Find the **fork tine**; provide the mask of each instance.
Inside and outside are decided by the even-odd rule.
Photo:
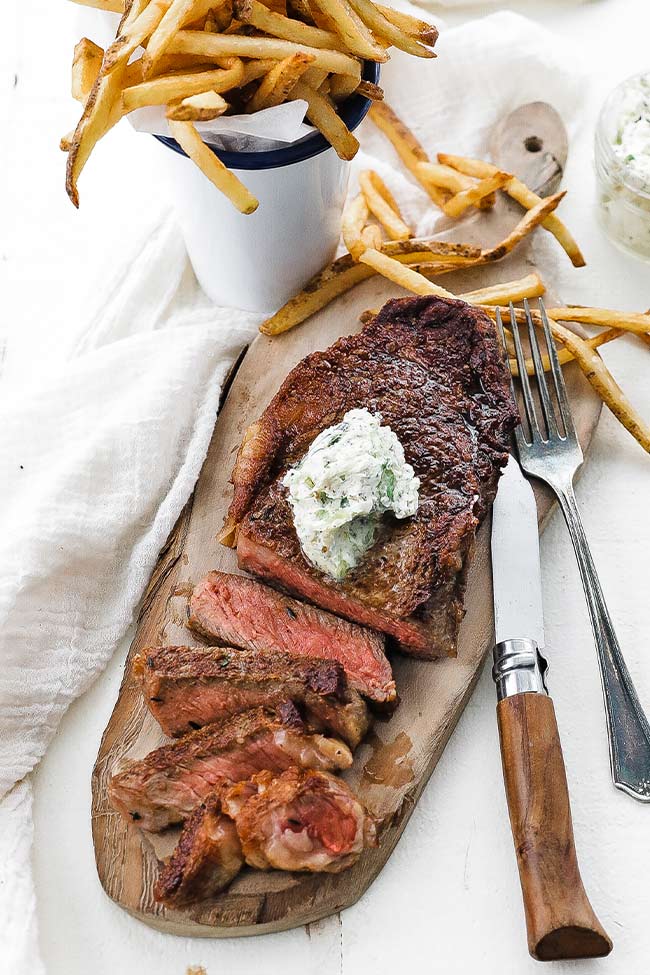
[[[539,298],[539,306],[552,373],[559,406],[560,413],[566,437],[575,438],[575,428],[573,422],[572,414],[568,399],[564,378],[557,354],[557,350],[548,320],[543,300]]]
[[[519,332],[514,305],[510,301],[509,306],[512,332],[514,337],[517,366],[522,389],[526,417],[531,433],[533,443],[536,439],[541,440],[539,427],[529,380],[526,368],[526,364]]]
[[[528,300],[524,299],[523,305],[527,321],[529,340],[542,411],[546,425],[549,438],[558,435],[557,423],[547,384],[538,340],[530,309]]]

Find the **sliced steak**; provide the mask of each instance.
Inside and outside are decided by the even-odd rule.
[[[509,375],[493,324],[483,311],[464,302],[431,296],[391,300],[360,333],[340,339],[326,351],[311,354],[293,369],[262,416],[247,431],[233,471],[234,496],[221,538],[227,545],[236,543],[240,566],[341,615],[392,635],[411,652],[427,658],[456,652],[457,631],[463,612],[465,569],[478,526],[494,497],[501,468],[507,459],[510,436],[518,415],[511,397]],[[283,477],[304,455],[315,437],[354,407],[366,407],[396,433],[421,484],[417,514],[401,522],[385,514],[378,540],[342,582],[336,582],[305,560],[297,537]]]
[[[157,647],[144,650],[134,660],[134,673],[140,677],[145,701],[165,733],[171,737],[178,737],[203,726],[257,706],[275,706],[288,699],[298,705],[312,727],[339,735],[354,749],[370,727],[368,711],[359,694],[349,687],[343,668],[335,661],[302,659],[280,652],[263,653],[223,647]]]
[[[154,888],[154,898],[172,908],[185,906],[191,903],[212,897],[229,885],[243,865],[244,861],[240,840],[233,820],[222,812],[219,796],[211,792],[192,813],[185,823],[178,843],[168,863],[162,868]]]
[[[132,762],[111,778],[108,789],[109,798],[114,808],[146,830],[159,831],[171,825],[183,822],[208,793],[224,783],[244,780],[263,770],[279,772],[294,765],[329,770],[348,768],[352,762],[351,752],[343,742],[307,730],[294,705],[287,702],[276,709],[257,708],[237,715],[222,723],[210,725],[153,751],[142,760]]]
[[[246,783],[244,795],[236,785],[231,798],[227,791],[224,796],[224,807],[234,818],[246,861],[250,866],[264,870],[273,868],[292,871],[339,872],[353,865],[365,847],[376,845],[375,823],[345,783],[332,775],[323,772],[307,771],[294,767],[276,777],[264,772],[253,779],[258,793],[246,798],[250,786]]]
[[[240,576],[215,571],[208,574],[195,588],[190,601],[189,625],[196,632],[211,641],[263,652],[281,651],[297,656],[337,660],[344,668],[351,686],[373,701],[386,707],[394,707],[397,702],[396,690],[390,666],[383,649],[383,636],[275,591],[255,580]]]

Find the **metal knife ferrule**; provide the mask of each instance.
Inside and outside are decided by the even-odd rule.
[[[492,674],[497,690],[497,700],[523,693],[533,693],[548,694],[545,679],[548,663],[533,639],[507,639],[494,645]]]

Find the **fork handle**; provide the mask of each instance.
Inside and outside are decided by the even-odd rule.
[[[604,598],[587,540],[572,485],[558,491],[558,497],[574,547],[591,620],[598,656],[607,722],[611,771],[615,786],[640,801],[650,802],[650,725],[641,705],[623,657]]]
[[[544,693],[525,692],[502,698],[497,705],[497,712],[504,779],[525,911],[529,953],[540,961],[605,956],[611,951],[612,943],[594,913],[583,886],[576,855],[565,769],[552,699]]]

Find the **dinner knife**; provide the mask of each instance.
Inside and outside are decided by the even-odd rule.
[[[491,539],[495,624],[495,639],[493,676],[497,690],[497,715],[505,786],[523,898],[530,955],[538,961],[601,956],[609,954],[613,944],[597,919],[583,887],[576,856],[566,775],[553,703],[547,689],[537,515],[534,495],[515,458],[511,456],[502,476],[494,505]]]

